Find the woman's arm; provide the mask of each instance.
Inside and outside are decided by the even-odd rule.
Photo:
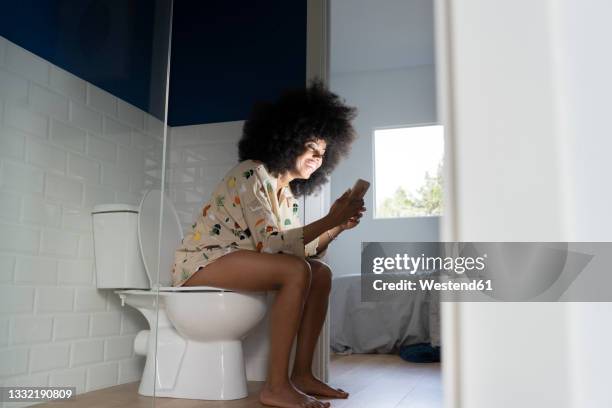
[[[327,248],[330,242],[338,236],[342,232],[342,228],[340,226],[336,226],[326,231],[319,236],[319,240],[317,248],[317,254],[323,253]]]
[[[318,248],[321,247],[322,241],[326,240],[325,241],[325,247],[330,242],[329,237],[327,237],[326,231],[333,229],[337,227],[332,220],[327,216],[325,216],[320,219],[309,224],[303,227],[304,240],[304,244],[308,244],[319,236],[319,244]]]

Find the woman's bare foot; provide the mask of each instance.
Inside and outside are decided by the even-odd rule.
[[[331,404],[328,402],[322,402],[301,392],[289,383],[287,385],[278,387],[272,387],[266,383],[260,393],[259,398],[260,401],[263,405],[284,408],[328,408]]]
[[[292,383],[301,391],[309,395],[314,395],[329,398],[340,398],[345,399],[349,397],[349,393],[341,389],[336,389],[329,386],[312,375],[303,375],[298,376],[292,376],[291,379]]]

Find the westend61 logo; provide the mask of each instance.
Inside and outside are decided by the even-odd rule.
[[[361,257],[361,282],[362,302],[389,300],[410,292],[412,300],[426,300],[439,295],[442,301],[596,301],[612,302],[612,291],[601,289],[612,287],[612,274],[608,273],[612,258],[612,242],[386,242],[363,242]],[[573,285],[574,281],[584,269],[585,276],[579,285]]]
[[[375,274],[381,274],[386,271],[406,271],[413,275],[420,271],[430,271],[434,270],[439,271],[454,272],[458,274],[474,271],[483,271],[486,266],[484,262],[486,255],[475,257],[456,257],[426,256],[423,254],[417,257],[411,256],[406,253],[402,254],[397,254],[393,257],[375,257],[372,261],[373,266],[371,271]]]

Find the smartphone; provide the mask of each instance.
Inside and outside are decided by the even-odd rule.
[[[359,198],[363,198],[368,190],[370,185],[371,184],[367,181],[362,179],[358,179],[355,183],[351,190],[350,195],[352,197]]]

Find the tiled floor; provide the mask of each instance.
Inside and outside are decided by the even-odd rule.
[[[442,408],[441,364],[416,364],[405,362],[395,355],[352,355],[348,356],[333,356],[330,368],[331,385],[342,388],[351,394],[348,400],[332,400],[332,407],[353,408],[363,407],[376,408]],[[126,407],[149,408],[236,408],[261,407],[257,398],[258,391],[262,383],[252,381],[249,385],[249,398],[232,401],[204,401],[179,399],[143,397],[137,394],[138,383],[126,384],[79,395],[75,401],[40,405],[38,407],[71,408],[78,407],[99,408],[104,407],[113,408]]]

